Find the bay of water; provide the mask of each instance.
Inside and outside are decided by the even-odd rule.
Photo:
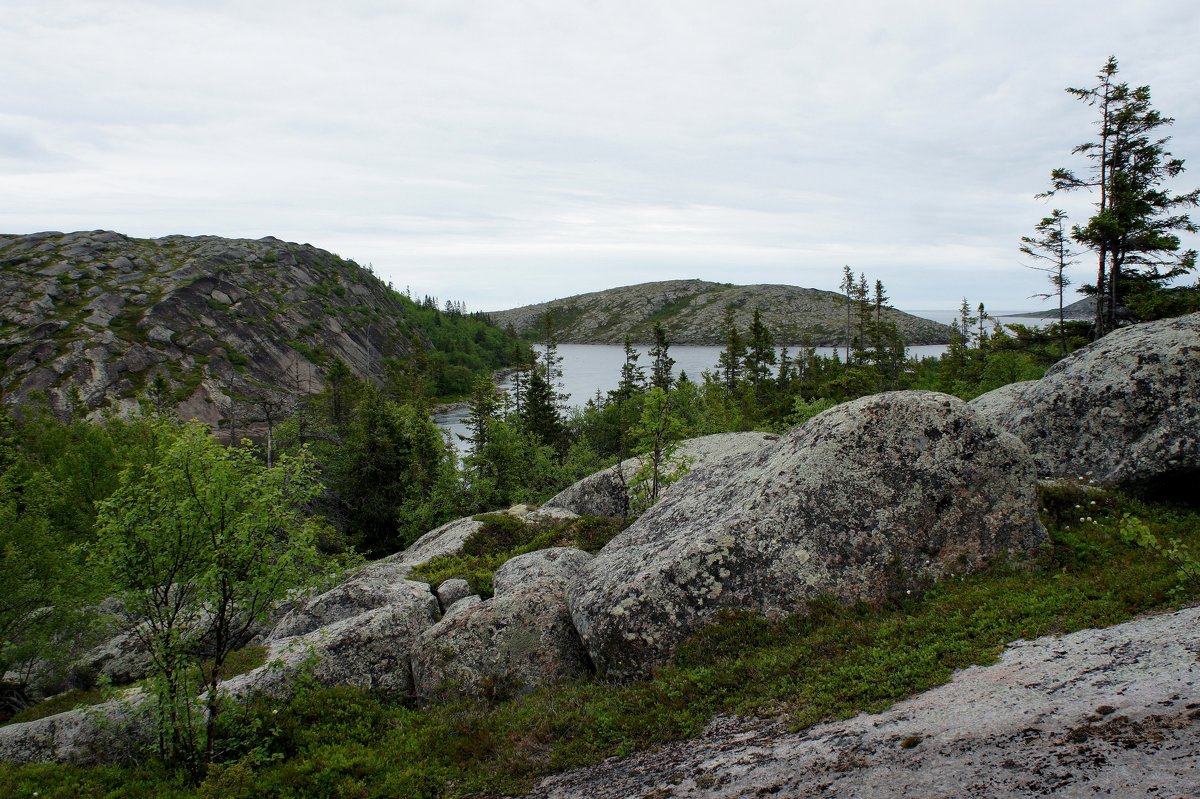
[[[624,361],[624,348],[618,345],[578,344],[562,344],[557,348],[562,360],[562,390],[567,396],[567,406],[581,407],[599,392],[602,397],[617,386]],[[705,370],[716,372],[721,346],[691,346],[678,345],[670,347],[669,354],[675,361],[673,371],[676,378],[684,371],[692,381],[700,382]],[[449,432],[460,452],[468,448],[461,438],[469,433],[466,423],[468,412],[467,407],[457,407],[434,416],[435,423]],[[938,357],[946,351],[946,345],[920,345],[907,348],[908,358]],[[934,310],[909,312],[916,315],[946,323],[957,319],[957,311]],[[652,362],[649,352],[652,345],[634,345],[640,355],[638,363],[648,376]],[[1050,320],[1022,317],[1001,319],[1001,323],[1016,323],[1038,326],[1048,324]],[[818,346],[817,353],[828,356],[840,348]],[[512,384],[505,382],[500,385],[501,390],[509,390]],[[794,358],[798,350],[789,347],[789,354]]]

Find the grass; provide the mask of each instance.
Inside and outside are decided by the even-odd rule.
[[[552,685],[521,698],[495,704],[465,701],[421,710],[396,699],[352,688],[302,688],[286,706],[260,699],[222,715],[224,761],[214,766],[198,789],[186,789],[155,764],[129,769],[83,769],[72,766],[0,767],[0,795],[82,796],[365,797],[450,797],[518,792],[543,775],[698,734],[715,713],[777,717],[796,729],[863,711],[879,711],[902,698],[945,682],[957,668],[993,662],[1008,641],[1119,623],[1139,613],[1195,599],[1200,586],[1179,582],[1175,563],[1121,534],[1122,521],[1133,516],[1162,539],[1177,539],[1194,554],[1200,549],[1200,514],[1194,509],[1141,503],[1121,497],[1065,487],[1046,491],[1042,501],[1052,542],[1028,562],[1001,562],[975,575],[943,581],[924,596],[881,607],[844,607],[834,601],[815,602],[808,615],[772,621],[749,614],[729,613],[683,646],[672,663],[645,680],[616,685],[594,677]]]
[[[28,707],[15,714],[1,726],[33,721],[80,707],[98,704],[106,700],[104,692],[99,688],[87,690],[75,690],[63,693]]]

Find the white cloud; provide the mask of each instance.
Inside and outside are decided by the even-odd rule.
[[[882,280],[901,307],[953,306],[964,295],[1003,310],[1027,306],[1040,277],[1019,267],[1018,240],[1051,206],[1034,198],[1052,167],[1071,164],[1070,148],[1090,136],[1091,113],[1062,89],[1087,84],[1111,50],[1121,58],[1125,80],[1152,85],[1157,107],[1177,119],[1171,150],[1194,163],[1200,156],[1200,118],[1194,92],[1200,13],[1187,3],[1058,2],[942,3],[613,0],[606,2],[214,2],[9,0],[0,33],[0,230],[109,228],[140,236],[186,233],[281,238],[312,243],[365,263],[396,284],[481,307],[500,307],[643,280],[696,277],[733,282],[789,282],[833,289],[843,263]],[[1087,216],[1086,199],[1063,198],[1074,215]]]

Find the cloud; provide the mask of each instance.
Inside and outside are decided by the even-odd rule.
[[[1050,206],[1034,198],[1053,167],[1072,164],[1071,147],[1090,137],[1093,114],[1063,91],[1067,85],[1087,85],[1112,48],[1122,60],[1124,78],[1153,86],[1157,107],[1177,119],[1171,150],[1183,158],[1200,157],[1200,117],[1194,100],[1199,12],[1184,2],[1156,3],[1151,9],[1113,2],[971,4],[862,2],[604,2],[212,2],[12,0],[0,31],[0,98],[0,230],[111,228],[141,237],[185,233],[281,238],[312,243],[368,264],[396,285],[493,309],[632,282],[684,277],[836,287],[843,263],[884,280],[898,306],[953,307],[964,294],[1003,310],[1027,306],[1041,279],[1021,266],[1017,245]],[[1078,219],[1088,213],[1086,198],[1062,198]]]

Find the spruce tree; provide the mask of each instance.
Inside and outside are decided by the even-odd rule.
[[[649,354],[653,360],[651,375],[651,385],[666,391],[670,390],[673,382],[672,371],[675,361],[669,355],[669,342],[666,330],[660,322],[656,322],[653,327],[654,345]]]
[[[746,350],[745,343],[737,326],[733,305],[727,305],[725,309],[724,326],[726,333],[726,348],[719,354],[718,367],[722,376],[723,384],[728,391],[735,391],[742,378],[742,371]]]
[[[1073,149],[1091,161],[1090,173],[1080,176],[1070,169],[1053,169],[1050,189],[1041,196],[1081,189],[1096,192],[1095,213],[1085,226],[1074,226],[1072,236],[1097,254],[1097,277],[1095,285],[1085,288],[1096,297],[1095,334],[1102,335],[1116,326],[1116,312],[1128,277],[1134,277],[1140,286],[1154,289],[1195,268],[1196,251],[1181,251],[1177,231],[1193,233],[1198,230],[1184,210],[1200,203],[1200,189],[1174,196],[1162,184],[1184,172],[1184,160],[1174,158],[1165,148],[1171,137],[1160,137],[1158,130],[1174,122],[1151,107],[1149,86],[1132,88],[1116,79],[1119,70],[1116,58],[1111,56],[1097,75],[1097,84],[1090,88],[1068,88],[1068,92],[1098,111],[1096,138]]]
[[[767,326],[763,323],[760,308],[755,308],[749,332],[749,347],[744,360],[746,377],[754,388],[756,396],[760,394],[761,387],[771,380],[773,368],[777,361],[774,338]]]
[[[1022,244],[1020,251],[1034,260],[1028,267],[1047,273],[1054,292],[1033,295],[1043,299],[1057,296],[1060,342],[1060,354],[1065,356],[1067,347],[1065,338],[1064,293],[1071,280],[1066,276],[1066,270],[1080,254],[1072,249],[1066,226],[1068,215],[1060,209],[1054,209],[1051,215],[1042,219],[1035,227],[1036,237],[1021,237]]]

